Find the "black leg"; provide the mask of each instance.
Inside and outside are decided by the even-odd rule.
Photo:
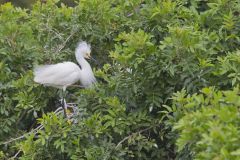
[[[62,89],[62,106],[64,114],[64,117],[67,118],[67,116],[65,108],[65,101],[64,103],[65,99],[64,92]]]

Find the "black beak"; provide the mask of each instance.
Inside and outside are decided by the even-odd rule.
[[[97,60],[92,57],[90,57],[90,59],[97,63]]]
[[[98,61],[92,57],[90,57],[90,60],[94,61],[97,65],[100,65]]]

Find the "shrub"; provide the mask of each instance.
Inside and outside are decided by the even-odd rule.
[[[189,143],[180,143],[181,136],[185,136],[184,127],[176,127],[180,132],[172,130],[173,126],[178,126],[181,121],[185,121],[186,111],[185,106],[197,107],[195,110],[188,111],[192,114],[196,112],[204,116],[207,107],[198,107],[192,102],[187,102],[181,107],[175,109],[172,105],[176,107],[181,100],[185,101],[185,94],[178,92],[185,88],[186,94],[197,96],[204,87],[214,86],[218,90],[229,90],[239,85],[239,31],[239,11],[240,5],[238,0],[213,0],[209,1],[187,0],[182,1],[162,0],[157,1],[147,0],[126,1],[118,0],[111,1],[105,0],[79,1],[74,8],[58,4],[58,0],[50,0],[45,3],[38,2],[29,10],[16,8],[8,3],[0,7],[0,76],[0,127],[0,156],[6,159],[16,155],[19,159],[178,159],[190,159],[198,156],[204,151],[204,146],[199,147]],[[78,110],[74,123],[67,121],[60,115],[54,112],[59,106],[57,89],[42,86],[33,82],[32,68],[38,64],[51,64],[68,60],[75,61],[74,54],[75,45],[81,39],[85,40],[92,44],[92,54],[98,60],[100,65],[92,64],[99,83],[92,89],[82,89],[70,87],[67,94],[67,102],[75,102]],[[225,130],[224,134],[228,135],[235,134],[223,122],[219,120],[219,125]],[[213,148],[219,146],[217,141],[208,144]],[[233,147],[228,151],[237,154],[237,148]],[[214,151],[206,155],[206,159],[218,152]],[[180,137],[177,141],[179,152],[175,146],[176,138]],[[183,96],[172,99],[173,94]],[[211,122],[211,116],[204,121]],[[208,101],[203,97],[202,101]],[[218,110],[212,110],[215,114]]]
[[[239,131],[239,114],[240,116],[239,108],[240,102],[239,91],[239,87],[237,87],[232,90],[226,91],[217,91],[213,88],[206,88],[202,89],[202,94],[186,95],[186,92],[184,90],[175,94],[174,99],[174,108],[182,113],[182,116],[174,126],[174,129],[180,131],[179,136],[177,139],[178,150],[180,151],[187,147],[190,149],[194,159],[204,160],[207,159],[233,159],[231,160],[239,159],[240,154],[239,151]]]

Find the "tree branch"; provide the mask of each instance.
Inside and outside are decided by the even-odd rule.
[[[20,149],[14,156],[9,159],[12,160],[13,158],[13,160],[18,156],[21,151]]]
[[[26,133],[23,135],[16,138],[12,138],[9,140],[5,142],[0,143],[0,145],[5,145],[11,143],[20,139],[22,139],[26,137],[26,135],[28,135],[32,133],[36,134],[39,130],[43,129],[43,125],[39,125],[38,127],[27,133]],[[57,108],[54,112],[54,113],[58,115],[59,114],[63,112],[62,109],[62,107]]]
[[[5,142],[1,143],[0,144],[1,145],[5,145],[18,140],[21,139],[25,138],[27,134],[28,135],[32,133],[36,134],[39,129],[40,131],[43,127],[43,125],[41,125],[31,131],[27,133],[26,133],[23,135],[19,137],[15,138],[13,138]]]
[[[58,54],[66,45],[66,44],[69,40],[76,32],[77,31],[73,31],[66,39],[63,43],[64,44],[59,45],[58,49],[55,51],[55,54]]]
[[[157,126],[152,126],[141,130],[137,132],[135,132],[126,137],[119,142],[115,148],[116,149],[123,143],[130,138],[137,134],[141,134],[141,133],[149,130]]]

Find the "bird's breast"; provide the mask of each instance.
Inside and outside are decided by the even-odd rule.
[[[96,79],[91,68],[90,69],[86,68],[82,68],[80,72],[80,80],[81,84],[85,87],[89,87],[90,86],[97,81],[96,80]]]

